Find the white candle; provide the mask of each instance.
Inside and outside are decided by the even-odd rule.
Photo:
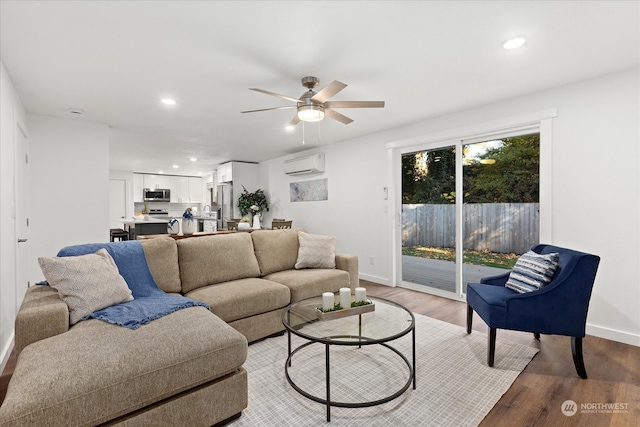
[[[355,301],[358,302],[365,301],[366,299],[366,289],[363,287],[359,287],[355,288]]]
[[[323,310],[326,311],[334,308],[334,294],[330,292],[326,292],[322,294],[323,302]]]
[[[350,308],[351,306],[351,289],[349,288],[340,288],[340,304],[343,309]]]

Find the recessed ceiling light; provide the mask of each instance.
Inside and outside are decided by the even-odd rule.
[[[285,130],[290,131],[291,131],[295,129],[295,126],[290,125],[286,125],[288,126],[285,126]]]
[[[158,174],[162,174],[165,172],[162,171],[158,171]]]
[[[165,98],[161,100],[162,103],[166,105],[175,105],[176,103],[176,101],[172,99],[166,98]]]
[[[192,157],[188,159],[192,162],[196,162],[197,160],[197,158],[193,157]]]
[[[517,37],[506,41],[503,45],[503,48],[509,50],[518,48],[524,45],[526,41],[527,40],[523,37]]]
[[[176,164],[172,165],[172,166],[174,169],[178,169],[179,167],[179,165],[174,165]]]

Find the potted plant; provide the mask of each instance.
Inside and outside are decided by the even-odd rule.
[[[149,215],[149,208],[148,201],[144,200],[146,201],[143,201],[143,211],[142,209],[143,219],[145,220],[149,220],[150,216]]]
[[[248,217],[243,217],[238,224],[238,230],[245,230],[251,228],[251,225]]]
[[[239,196],[238,205],[241,215],[246,216],[246,215],[253,216],[253,229],[260,229],[260,216],[262,212],[269,211],[269,206],[267,198],[263,190],[259,189],[252,193],[249,193],[243,185],[243,193]]]

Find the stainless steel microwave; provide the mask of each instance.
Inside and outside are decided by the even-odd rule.
[[[143,191],[143,200],[151,202],[170,202],[170,189],[154,189],[144,188]]]

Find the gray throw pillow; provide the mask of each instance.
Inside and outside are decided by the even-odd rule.
[[[530,292],[541,289],[546,285],[551,282],[558,267],[559,257],[559,253],[542,254],[538,254],[532,251],[528,251],[519,258],[513,268],[505,285],[508,288],[520,293]]]
[[[335,268],[335,246],[336,236],[315,235],[304,232],[298,234],[299,245],[298,256],[294,269],[313,268],[331,269]]]
[[[96,253],[78,256],[66,257],[39,257],[38,262],[45,277],[50,286],[58,291],[59,296],[68,304],[70,315],[70,324],[73,325],[95,311],[120,303],[134,300],[133,296],[124,279],[119,273],[118,269],[113,259],[105,249],[100,249]]]

